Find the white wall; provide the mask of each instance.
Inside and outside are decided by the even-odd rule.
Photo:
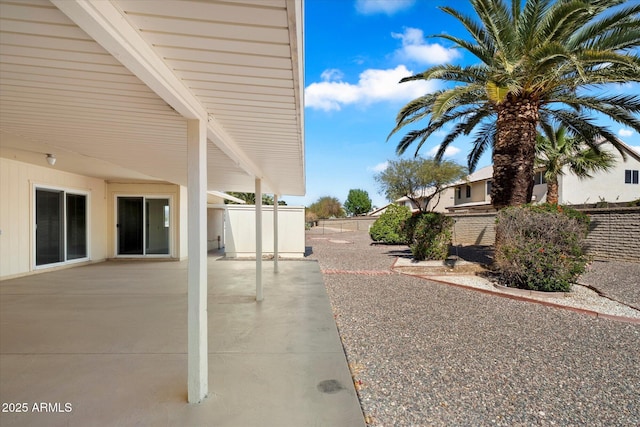
[[[614,168],[608,172],[600,172],[593,174],[593,178],[581,180],[569,172],[559,178],[559,204],[588,204],[600,202],[602,197],[607,202],[627,202],[640,198],[640,184],[625,184],[625,169],[640,170],[640,162],[628,155],[626,162],[623,161],[617,150],[611,149],[612,152],[617,155],[617,162]]]
[[[432,207],[438,199],[438,195],[433,199],[431,203],[430,210],[434,210],[432,211],[436,212],[444,213],[448,212],[447,207],[454,206],[455,202],[455,187],[448,187],[443,191],[442,191],[440,195],[440,199],[437,205],[433,209]]]
[[[103,180],[65,172],[46,166],[38,166],[0,157],[0,279],[28,274],[34,271],[34,224],[33,199],[35,186],[51,187],[71,191],[79,191],[88,193],[89,237],[89,256],[91,261],[101,261],[107,257],[106,185]],[[42,271],[47,267],[38,267]]]
[[[225,226],[225,256],[232,258],[255,257],[255,232],[255,205],[226,205]],[[278,206],[279,254],[281,258],[303,258],[305,250],[305,216],[304,207],[284,206]],[[274,240],[273,235],[273,206],[263,206],[263,255],[273,255]]]
[[[224,216],[225,211],[224,208],[207,208],[207,250],[217,250],[225,247],[224,232]]]

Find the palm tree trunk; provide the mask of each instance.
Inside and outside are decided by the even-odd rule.
[[[529,99],[520,99],[510,95],[506,101],[497,106],[498,113],[496,135],[493,152],[493,180],[491,193],[492,203],[497,210],[507,206],[515,206],[531,202],[534,172],[536,133],[536,127],[539,119],[537,102]]]
[[[552,204],[556,204],[558,203],[559,191],[559,187],[557,178],[550,180],[547,181],[547,191],[546,202]]]

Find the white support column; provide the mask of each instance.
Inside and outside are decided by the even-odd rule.
[[[196,119],[187,121],[188,188],[188,323],[188,403],[199,403],[208,395],[208,345],[207,322],[207,219],[206,215],[207,199],[207,176],[206,121]]]
[[[262,269],[262,234],[263,232],[262,227],[262,199],[261,180],[258,178],[255,179],[255,216],[256,222],[255,226],[256,230],[256,301],[263,301]]]
[[[273,216],[274,223],[273,224],[274,234],[273,238],[274,244],[274,272],[278,274],[278,256],[279,258],[278,249],[278,244],[279,246],[278,240],[279,236],[278,225],[278,195],[274,193],[273,197],[274,201]]]

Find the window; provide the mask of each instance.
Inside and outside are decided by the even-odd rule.
[[[486,182],[486,194],[489,195],[491,194],[492,182],[491,180],[490,180]]]
[[[471,196],[471,186],[467,185],[466,188],[466,198],[470,198]]]
[[[36,188],[35,195],[35,260],[36,266],[59,263],[80,259],[86,259],[88,255],[87,232],[87,196],[82,194],[75,194],[61,190],[42,188]]]
[[[461,199],[461,187],[457,187],[456,190],[456,197],[457,199]]]
[[[544,171],[539,171],[541,172],[536,172],[534,176],[534,184],[536,185],[545,184],[546,182],[545,175],[544,177],[545,173]]]
[[[625,170],[625,183],[628,184],[639,184],[639,171],[637,170]]]

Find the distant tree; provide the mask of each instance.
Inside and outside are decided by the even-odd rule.
[[[255,205],[255,193],[233,192],[226,192],[230,195],[240,199],[244,201],[248,204]],[[274,205],[274,200],[272,196],[268,194],[262,194],[262,205]],[[286,201],[279,200],[277,205],[286,205]],[[225,200],[225,204],[235,204],[237,203],[229,200]]]
[[[344,208],[347,214],[352,216],[366,214],[371,210],[372,202],[369,196],[367,191],[359,189],[351,189],[348,194],[347,199],[344,204]]]
[[[390,160],[387,169],[377,174],[375,179],[379,185],[381,192],[391,202],[405,196],[415,204],[421,212],[427,212],[429,203],[435,199],[435,204],[429,208],[433,210],[438,204],[441,192],[450,184],[465,177],[467,173],[466,168],[454,162],[445,160],[440,162],[432,159],[417,158]]]
[[[313,212],[308,209],[310,208],[305,208],[305,222],[309,223],[313,223],[317,221],[318,220],[318,216]]]
[[[547,203],[558,204],[558,176],[563,175],[563,168],[568,167],[569,172],[581,179],[590,178],[593,172],[610,170],[615,164],[615,156],[610,152],[601,150],[597,147],[589,147],[581,138],[568,135],[565,127],[561,126],[556,129],[549,126],[542,126],[543,132],[537,135],[536,150],[536,166],[545,170],[544,176],[547,183]]]
[[[325,196],[320,198],[314,203],[309,206],[309,211],[315,214],[319,219],[323,219],[335,217],[344,217],[345,213],[338,199],[334,197],[329,196]]]

